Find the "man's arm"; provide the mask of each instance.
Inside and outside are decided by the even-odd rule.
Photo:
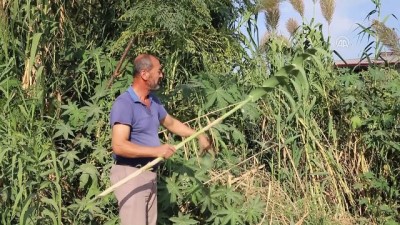
[[[130,130],[130,126],[123,124],[115,124],[112,128],[112,148],[114,153],[120,156],[129,158],[152,157],[161,157],[168,158],[172,156],[176,149],[171,145],[166,144],[156,147],[151,147],[135,144],[129,141]]]
[[[173,133],[182,137],[188,137],[197,132],[173,117],[171,115],[167,114],[165,118],[161,120],[161,124],[167,129]],[[206,150],[210,148],[212,146],[211,145],[207,137],[203,134],[202,134],[198,136],[199,143],[202,150]]]

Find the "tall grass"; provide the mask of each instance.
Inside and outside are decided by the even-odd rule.
[[[265,51],[266,63],[266,69],[274,73],[276,65],[291,64],[296,61],[296,57],[302,56],[303,48],[317,48],[316,55],[304,63],[304,71],[294,73],[296,78],[291,80],[291,88],[280,90],[268,97],[263,109],[265,118],[262,133],[263,140],[270,140],[264,144],[279,143],[278,148],[263,159],[269,166],[269,170],[283,186],[283,191],[305,209],[302,214],[307,215],[303,221],[310,223],[315,223],[315,219],[324,221],[328,223],[337,223],[336,218],[341,218],[341,223],[355,224],[355,218],[347,213],[370,217],[373,213],[370,223],[379,223],[398,219],[396,201],[398,194],[394,189],[398,184],[392,180],[399,175],[393,172],[384,179],[379,178],[382,174],[387,173],[392,166],[385,164],[383,173],[380,161],[385,154],[393,156],[393,149],[386,148],[381,139],[367,133],[371,131],[365,120],[372,111],[387,112],[386,117],[389,124],[386,131],[380,130],[385,137],[390,137],[391,146],[397,150],[399,144],[397,136],[392,136],[395,129],[394,121],[398,121],[398,115],[384,104],[377,103],[389,101],[374,95],[365,100],[368,85],[374,83],[379,90],[385,89],[385,84],[377,83],[377,79],[398,72],[391,70],[372,69],[361,76],[365,79],[360,80],[356,74],[344,76],[345,72],[334,70],[329,45],[322,33],[321,25],[311,25],[300,26],[301,31],[297,32],[292,38],[291,46],[285,46],[279,45],[279,39],[270,38],[265,44],[269,51]],[[390,203],[380,201],[376,205],[367,199],[361,190],[370,190],[372,182],[382,185],[375,198],[379,199],[381,194],[390,196]],[[380,157],[371,155],[375,148],[380,149]],[[349,96],[348,92],[355,87],[357,94]],[[354,136],[360,133],[367,132],[363,138]],[[398,83],[398,79],[389,78],[390,82]],[[387,218],[382,217],[384,209],[386,209]],[[380,123],[380,119],[366,119]],[[318,207],[318,215],[311,213]],[[366,107],[367,102],[373,103],[370,107]],[[348,110],[359,115],[354,117]],[[376,81],[370,83],[369,76]],[[393,94],[395,90],[391,89],[389,96]],[[342,104],[347,105],[347,109],[342,108]],[[361,126],[367,129],[360,131]],[[297,220],[303,219],[298,215]],[[363,119],[359,116],[364,114]]]
[[[390,51],[399,56],[400,56],[400,45],[399,38],[395,31],[392,29],[387,27],[384,23],[377,20],[373,20],[372,25],[373,30],[374,30],[376,35],[383,44],[388,47]]]
[[[257,21],[252,15],[255,5],[235,5],[222,1],[197,2],[182,0],[179,4],[160,1],[141,1],[132,6],[131,1],[121,1],[104,7],[104,2],[98,1],[80,5],[76,2],[7,1],[0,9],[1,44],[0,65],[0,186],[1,192],[0,224],[118,224],[117,203],[112,194],[96,202],[89,201],[109,185],[108,172],[112,163],[108,119],[108,113],[113,101],[131,82],[132,65],[128,62],[123,63],[123,70],[108,90],[107,83],[128,40],[132,37],[136,38],[131,51],[132,56],[144,50],[160,54],[167,76],[165,92],[158,93],[172,114],[184,121],[189,120],[192,127],[200,130],[243,100],[254,87],[261,86],[266,79],[284,74],[290,78],[284,87],[272,91],[258,102],[248,104],[208,132],[215,144],[215,152],[199,153],[196,142],[188,142],[177,154],[161,166],[159,184],[159,223],[164,224],[323,224],[387,223],[398,221],[399,177],[398,153],[399,145],[399,71],[388,68],[373,68],[360,74],[333,68],[333,59],[328,40],[322,33],[322,25],[314,22],[297,26],[290,39],[280,36],[277,27],[278,16],[268,22],[270,31],[259,49],[254,36],[246,37],[239,33],[234,21],[238,12],[250,31],[256,30]],[[163,142],[178,144],[182,139],[160,132]],[[278,1],[264,1],[265,8],[279,9]]]

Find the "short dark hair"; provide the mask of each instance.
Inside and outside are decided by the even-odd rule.
[[[141,70],[148,70],[152,69],[153,66],[151,60],[152,55],[146,54],[141,54],[136,57],[134,61],[134,76],[138,75],[139,74]]]

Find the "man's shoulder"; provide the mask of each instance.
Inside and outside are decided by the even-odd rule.
[[[115,100],[115,102],[124,102],[129,103],[133,102],[131,100],[131,98],[128,92],[124,92],[120,94]]]
[[[128,92],[123,92],[125,93],[120,94],[115,100],[113,104],[113,106],[120,105],[131,105],[133,103],[130,97]]]

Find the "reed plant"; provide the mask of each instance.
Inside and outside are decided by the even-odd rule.
[[[286,21],[286,26],[287,30],[291,36],[293,36],[299,27],[299,25],[297,21],[293,18],[289,18],[287,22]]]
[[[377,20],[373,20],[372,25],[373,30],[374,30],[376,35],[383,44],[388,47],[390,51],[399,56],[400,56],[400,41],[398,36],[396,32],[392,29],[386,26],[384,23]]]
[[[304,1],[302,0],[290,0],[290,2],[294,9],[300,14],[303,19],[304,16]]]
[[[328,32],[330,36],[330,30],[329,30],[332,20],[335,9],[335,0],[320,0],[320,6],[323,17],[324,17],[328,24]]]
[[[110,77],[128,44],[132,47],[126,59],[145,50],[158,54],[164,65],[166,77],[164,88],[158,94],[168,111],[199,131],[219,121],[207,131],[214,144],[214,152],[200,153],[196,142],[181,139],[160,130],[161,141],[182,147],[173,157],[163,162],[159,172],[159,224],[395,224],[399,219],[399,131],[399,71],[392,67],[371,67],[362,73],[335,69],[329,39],[324,34],[322,24],[312,20],[299,26],[292,21],[291,39],[281,36],[278,29],[279,13],[268,13],[268,9],[279,10],[279,1],[262,1],[262,6],[246,1],[236,4],[229,1],[160,1],[119,1],[112,5],[97,0],[88,4],[64,1],[29,1],[3,1],[0,5],[0,132],[0,206],[0,224],[118,224],[117,200],[112,194],[90,201],[111,185],[108,176],[112,163],[108,114],[114,99],[132,83],[133,65],[127,60],[122,64],[120,73],[110,82]],[[386,35],[377,39],[395,51],[397,35],[378,22],[374,22],[369,34]],[[267,37],[261,45],[256,41],[257,17],[254,10],[269,15]],[[256,101],[248,96],[255,87],[263,87]],[[237,17],[251,35],[246,36],[239,32]],[[275,87],[280,81],[276,77],[286,77],[283,86]],[[217,120],[234,108],[233,112],[222,121]],[[332,19],[333,10],[325,16]],[[378,9],[382,3],[374,0]],[[263,82],[271,78],[269,86]]]

